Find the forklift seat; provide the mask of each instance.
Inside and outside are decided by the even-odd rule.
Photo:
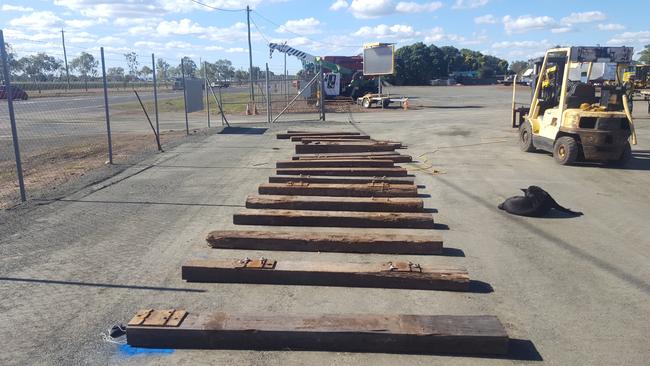
[[[567,108],[579,108],[581,104],[586,103],[591,104],[599,102],[596,97],[596,91],[594,86],[586,83],[578,82],[570,86],[567,95]]]

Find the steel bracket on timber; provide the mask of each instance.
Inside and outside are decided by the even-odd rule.
[[[505,355],[508,351],[509,338],[501,322],[495,316],[454,316],[347,314],[328,315],[234,314],[217,312],[213,313],[189,313],[178,327],[162,326],[158,327],[135,325],[126,327],[127,343],[132,347],[206,349],[297,350],[352,352],[366,352],[426,354]]]
[[[335,176],[380,176],[403,177],[407,176],[408,174],[407,170],[400,167],[378,168],[349,167],[343,168],[332,168],[323,167],[319,168],[277,168],[275,172],[279,175],[312,175]]]
[[[370,140],[370,136],[366,135],[324,135],[294,135],[289,139],[293,142],[299,142],[306,139],[308,140],[315,139],[341,140]]]
[[[389,288],[456,291],[469,291],[470,279],[466,269],[459,267],[437,267],[416,265],[410,262],[394,261],[379,263],[314,262],[292,261],[275,261],[273,268],[268,267],[252,267],[242,270],[240,260],[226,260],[198,259],[185,262],[182,267],[182,278],[189,282],[238,283],[327,286]]]
[[[277,139],[290,139],[291,137],[300,136],[306,137],[309,136],[333,136],[331,135],[342,136],[361,135],[361,132],[347,132],[337,131],[329,132],[321,131],[323,132],[313,131],[309,132],[309,131],[300,132],[300,131],[289,131],[286,133],[278,133],[276,136]]]
[[[293,183],[301,182],[312,183],[335,184],[363,184],[379,182],[382,183],[406,185],[414,185],[415,181],[413,177],[396,177],[374,176],[363,177],[363,176],[352,177],[340,176],[329,176],[307,175],[283,176],[281,175],[269,176],[269,183],[284,183],[295,182]]]
[[[285,183],[267,183],[261,184],[258,188],[258,194],[284,195],[323,196],[354,197],[418,197],[417,187],[414,185],[405,185],[401,184],[393,185],[381,182],[375,182],[364,184],[325,184],[302,182],[289,182]]]
[[[394,163],[393,160],[367,159],[355,159],[325,160],[316,159],[318,160],[302,160],[280,161],[276,163],[276,168],[280,168],[323,167],[369,167],[367,168],[376,167],[380,168],[387,167],[394,167]]]
[[[256,196],[252,195],[247,197],[246,204],[246,208],[257,209],[279,209],[302,210],[329,211],[349,211],[372,212],[424,212],[424,204],[423,200],[419,198],[397,197],[340,197],[318,196],[273,195],[262,195]]]
[[[435,227],[432,213],[392,212],[366,212],[332,211],[291,210],[261,209],[247,209],[233,215],[233,224],[238,225],[296,226],[348,227],[385,228],[398,228],[431,229]]]
[[[401,147],[401,144],[389,143],[347,143],[347,144],[332,142],[319,144],[315,143],[305,144],[295,144],[295,153],[298,154],[322,153],[365,152],[393,151],[396,149]]]

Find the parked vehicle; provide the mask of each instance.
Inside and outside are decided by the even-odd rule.
[[[172,86],[172,90],[183,90],[184,88],[183,78],[175,78]]]
[[[228,81],[219,81],[215,82],[212,82],[210,85],[211,88],[227,88],[230,86],[230,82]]]
[[[17,87],[13,86],[11,86],[12,95],[12,99],[15,100],[19,99],[23,100],[27,100],[28,98],[28,94],[23,90]],[[7,99],[8,95],[7,91],[6,90],[6,86],[2,85],[0,85],[0,99]]]

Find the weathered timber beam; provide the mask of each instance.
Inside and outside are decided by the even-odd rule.
[[[321,138],[332,139],[359,140],[367,140],[371,137],[367,135],[293,135],[290,139],[292,142],[301,141],[304,139],[317,139]]]
[[[348,156],[357,157],[384,156],[385,155],[399,155],[399,152],[393,151],[377,151],[375,152],[352,152],[330,153],[313,153],[299,154],[293,155],[293,160],[297,160],[298,157],[335,157],[339,156],[350,157]]]
[[[223,312],[205,313],[195,313],[189,312],[178,325],[147,326],[143,325],[127,325],[126,334],[127,342],[131,347],[203,349],[285,350],[425,354],[505,355],[508,351],[509,339],[505,329],[497,317],[482,315],[465,316],[461,315],[384,315],[366,314],[298,315],[266,314],[232,314]],[[156,317],[156,312],[168,313],[168,311],[147,309],[138,313],[134,319],[146,312]]]
[[[333,211],[387,212],[424,212],[424,206],[423,200],[419,198],[385,197],[340,197],[306,196],[268,195],[253,195],[247,197],[246,204],[246,208],[259,209],[277,209],[300,210]]]
[[[258,194],[283,195],[314,196],[362,197],[417,197],[418,193],[416,185],[401,184],[393,185],[386,183],[348,184],[331,184],[309,183],[300,182],[298,183],[263,183],[258,188]]]
[[[394,163],[403,163],[412,162],[412,157],[408,155],[404,155],[396,153],[391,155],[371,156],[344,156],[346,155],[338,156],[306,156],[296,155],[292,156],[292,160],[359,160],[390,160]]]
[[[398,148],[402,148],[403,146],[401,142],[389,141],[377,140],[373,140],[375,139],[359,141],[361,140],[339,139],[315,138],[303,138],[301,141],[302,144],[326,144],[333,143],[344,144],[367,145],[378,145],[383,144],[392,145]]]
[[[206,240],[212,248],[235,249],[262,250],[325,252],[372,253],[384,254],[429,255],[442,254],[443,240],[440,235],[424,235],[356,232],[347,229],[345,233],[319,232],[311,232],[263,231],[254,231],[218,230],[208,234]]]
[[[358,167],[336,168],[328,168],[324,167],[322,168],[278,168],[276,171],[278,175],[316,175],[339,176],[407,176],[407,169],[399,167],[387,168],[364,168]]]
[[[359,132],[329,131],[331,132],[322,131],[291,131],[293,132],[281,133],[277,133],[277,139],[288,139],[294,136],[317,136],[338,135],[360,135],[362,134]]]
[[[302,144],[321,143],[335,142],[344,143],[355,143],[370,144],[382,142],[386,141],[382,141],[373,139],[356,139],[340,138],[318,137],[303,137],[298,141],[304,143]]]
[[[333,176],[294,175],[278,175],[269,177],[269,183],[276,183],[300,182],[311,183],[338,184],[358,184],[377,183],[400,184],[413,185],[415,181],[414,177],[383,177],[379,176],[371,177],[355,177]]]
[[[392,261],[360,263],[342,262],[277,261],[265,258],[253,260],[247,258],[231,260],[203,259],[191,260],[182,265],[182,278],[189,282],[248,283],[267,284],[333,286],[348,287],[369,287],[457,291],[469,291],[470,279],[466,269],[458,267],[436,267],[396,260]]]
[[[344,144],[332,142],[319,144],[295,144],[295,153],[299,154],[314,153],[331,153],[354,152],[368,152],[389,151],[393,151],[401,146],[394,144],[366,144],[354,143]]]
[[[391,228],[431,229],[435,227],[432,213],[372,212],[321,211],[295,210],[247,209],[233,215],[233,223],[239,225],[297,226],[348,227]]]
[[[394,167],[394,162],[391,160],[367,159],[342,159],[340,160],[301,160],[279,161],[275,164],[277,168],[289,168],[312,167]]]

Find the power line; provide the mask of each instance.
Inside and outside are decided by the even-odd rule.
[[[229,12],[235,12],[246,11],[246,9],[227,9],[215,7],[201,2],[196,0],[189,0],[195,3],[211,9],[220,11]]]
[[[358,48],[362,46],[360,45],[342,45],[334,43],[331,43],[320,41],[315,40],[310,38],[306,36],[295,32],[291,30],[286,27],[282,28],[288,32],[296,36],[304,38],[312,42],[321,44],[326,45],[333,45],[338,47],[351,48]],[[278,27],[283,27],[283,26],[262,15],[262,14],[255,10],[251,10],[261,18],[274,25]]]
[[[255,21],[252,18],[251,20],[257,31],[266,42],[268,45],[270,42],[268,38],[267,38],[257,25]]]

